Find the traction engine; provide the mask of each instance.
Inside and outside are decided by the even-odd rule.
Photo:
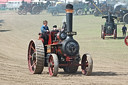
[[[66,7],[66,18],[65,29],[62,31],[57,32],[51,31],[52,32],[47,32],[48,38],[48,42],[45,42],[47,41],[40,36],[42,36],[41,32],[39,35],[39,39],[35,41],[33,40],[30,41],[28,48],[28,66],[31,73],[35,74],[39,74],[43,72],[44,67],[48,67],[49,74],[52,76],[57,76],[58,72],[58,69],[61,68],[67,73],[76,73],[78,69],[79,66],[81,66],[83,76],[84,75],[90,75],[92,73],[93,65],[93,61],[90,55],[88,54],[84,54],[80,60],[79,47],[79,45],[77,41],[73,39],[73,35],[76,35],[77,33],[72,31],[72,27],[73,9],[73,5],[69,4],[67,4]],[[79,63],[80,61],[81,60],[81,64]]]
[[[117,37],[117,24],[115,24],[114,19],[118,19],[117,18],[116,16],[112,16],[110,12],[109,11],[107,16],[103,16],[101,17],[106,19],[105,25],[102,25],[101,28],[101,38],[105,39],[105,36],[109,36],[114,35],[114,39],[118,38]]]

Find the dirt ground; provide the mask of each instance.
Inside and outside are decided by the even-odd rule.
[[[86,52],[91,54],[94,62],[94,66],[93,71],[91,76],[85,76],[81,74],[81,70],[80,66],[76,74],[65,74],[62,69],[59,69],[59,72],[57,77],[51,77],[48,73],[48,67],[44,68],[44,70],[42,74],[36,75],[31,74],[28,69],[27,62],[27,50],[28,44],[31,39],[35,39],[35,41],[38,37],[38,33],[40,32],[40,28],[42,24],[42,21],[46,19],[49,21],[49,25],[50,29],[54,24],[57,24],[59,28],[60,27],[62,26],[62,21],[64,20],[65,16],[62,15],[53,17],[53,16],[44,12],[42,14],[38,15],[18,15],[17,13],[13,12],[0,12],[0,85],[127,85],[128,83],[128,47],[124,45],[124,40],[121,34],[120,29],[118,31],[118,39],[114,40],[110,37],[107,37],[105,41],[100,38],[100,25],[104,23],[104,20],[101,19],[101,17],[94,17],[93,15],[83,16],[76,16],[74,17],[74,21],[73,30],[78,32],[78,35],[75,36],[75,39],[79,42],[80,46],[80,54],[86,53]],[[119,28],[121,27],[120,25]]]

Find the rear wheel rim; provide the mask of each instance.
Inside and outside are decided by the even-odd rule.
[[[128,24],[128,13],[126,13],[123,17],[123,21]]]
[[[44,67],[45,57],[44,45],[43,45],[41,40],[36,40],[38,41],[31,40],[29,44],[28,51],[28,67],[31,73],[34,74],[41,74],[43,70]]]
[[[33,73],[34,73],[34,71],[36,67],[36,56],[35,58],[36,54],[35,52],[36,52],[34,45],[35,46],[34,42],[31,42],[29,48],[28,60],[28,64],[30,72]]]

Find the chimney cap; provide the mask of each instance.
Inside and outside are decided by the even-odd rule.
[[[66,9],[72,9],[73,11],[73,5],[71,4],[67,4],[66,7]]]

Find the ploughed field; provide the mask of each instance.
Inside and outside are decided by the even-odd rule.
[[[52,28],[52,26],[56,24],[58,28],[62,27],[62,22],[66,19],[64,15],[57,16],[53,16],[44,12],[39,15],[18,15],[18,14],[14,12],[10,12],[6,11],[7,12],[0,12],[0,85],[127,85],[128,83],[128,48],[124,43],[124,39],[122,35],[121,29],[122,25],[118,25],[118,37],[115,41],[112,37],[108,37],[104,40],[101,39],[101,24],[104,24],[105,20],[100,17],[95,17],[92,15],[74,16],[73,25],[73,31],[76,31],[78,35],[74,36],[75,39],[79,42],[80,48],[80,54],[88,53],[92,55],[93,60],[94,64],[93,71],[91,76],[85,76],[81,74],[81,67],[79,67],[78,72],[75,74],[68,74],[64,73],[63,69],[59,69],[59,72],[57,77],[51,77],[48,73],[48,68],[45,67],[43,73],[34,75],[30,73],[28,69],[27,58],[27,52],[28,44],[31,39],[35,39],[34,40],[38,39],[38,33],[40,32],[40,28],[42,25],[42,21],[46,19],[48,22],[49,28],[53,29]]]

